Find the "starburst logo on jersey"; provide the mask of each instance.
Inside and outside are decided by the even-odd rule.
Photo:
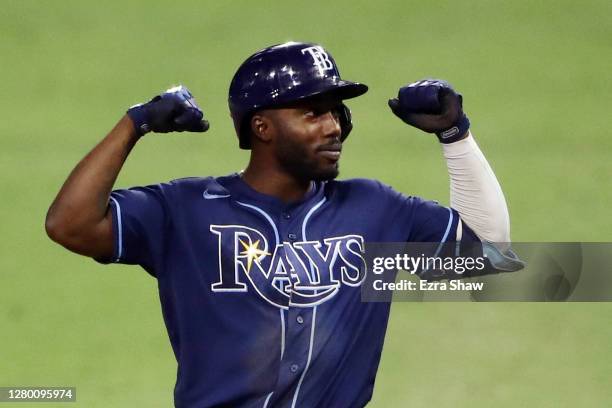
[[[257,261],[261,258],[266,255],[271,255],[263,250],[259,250],[259,239],[252,244],[246,244],[243,240],[239,240],[243,247],[244,247],[244,251],[240,252],[241,255],[246,255],[248,260],[247,261],[247,272],[250,271],[253,260]]]
[[[362,285],[366,272],[366,264],[363,257],[364,247],[363,237],[359,235],[349,235],[325,238],[321,241],[280,242],[270,253],[268,240],[262,233],[252,228],[236,225],[210,225],[210,231],[218,237],[218,261],[219,275],[218,280],[211,285],[212,292],[247,292],[250,285],[260,296],[273,305],[283,308],[290,306],[310,307],[325,302],[334,296],[343,285],[355,287]]]

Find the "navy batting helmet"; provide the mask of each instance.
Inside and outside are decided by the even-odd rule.
[[[341,100],[356,97],[365,93],[369,88],[363,84],[342,80],[335,62],[331,55],[320,45],[310,43],[288,42],[260,50],[245,60],[235,74],[230,85],[228,102],[241,149],[250,149],[250,127],[249,122],[253,114],[258,110],[278,106],[323,94],[332,94]],[[352,129],[350,110],[342,103],[340,118],[343,141]]]

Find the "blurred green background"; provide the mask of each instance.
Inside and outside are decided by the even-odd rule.
[[[71,168],[113,125],[129,105],[146,100],[169,85],[184,83],[193,91],[213,126],[207,134],[150,135],[141,141],[127,162],[116,186],[141,185],[189,175],[222,175],[244,168],[248,154],[238,150],[226,102],[228,83],[243,58],[261,47],[293,39],[323,43],[332,53],[346,78],[368,83],[371,92],[350,102],[356,126],[344,150],[341,177],[375,177],[402,191],[448,203],[448,179],[440,148],[435,140],[406,126],[389,112],[385,102],[404,84],[423,77],[443,77],[463,93],[473,132],[501,182],[509,204],[514,241],[612,241],[610,112],[612,88],[612,3],[608,1],[395,1],[391,2],[321,1],[294,2],[198,1],[1,1],[0,6],[1,154],[0,338],[0,385],[70,385],[78,388],[76,407],[171,407],[176,367],[162,321],[154,280],[137,267],[103,266],[68,252],[48,240],[43,227],[46,210]],[[612,304],[462,303],[395,303],[371,407],[532,407],[600,407],[612,405]]]

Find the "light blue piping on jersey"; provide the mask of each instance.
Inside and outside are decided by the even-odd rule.
[[[274,222],[270,216],[265,211],[258,207],[253,205],[244,203],[239,201],[235,202],[240,205],[254,210],[263,216],[269,223],[272,227],[275,235],[275,247],[280,244],[280,240],[278,230]],[[284,354],[285,342],[285,326],[284,309],[280,308],[281,332],[281,342],[280,359],[282,360]],[[272,396],[274,391],[271,391],[268,395],[264,403],[263,408],[266,408]]]
[[[439,254],[442,249],[443,245],[446,241],[448,237],[450,230],[452,226],[453,220],[454,219],[452,210],[451,208],[447,208],[449,211],[449,220],[444,234],[441,241],[438,246],[434,255],[433,256],[434,258],[438,257]],[[426,273],[429,269],[428,265],[426,267],[421,270],[420,274]]]
[[[276,243],[275,248],[280,242],[278,230],[275,224],[270,216],[264,211],[258,207],[238,201],[235,202],[245,207],[250,208],[260,213],[269,222],[272,227],[274,231]]]
[[[317,305],[313,309],[312,322],[308,356],[306,366],[300,378],[294,395],[291,407],[294,408],[296,403],[300,388],[311,361],[314,339]],[[307,240],[306,233],[306,226],[313,213],[327,200],[324,196],[322,200],[321,200],[310,209],[304,219],[302,227],[302,237],[305,242]],[[238,202],[240,204],[257,210],[266,217],[273,227],[277,236],[277,243],[278,241],[278,234],[275,226],[271,218],[262,210],[257,207]],[[284,352],[284,335],[285,327],[284,312],[281,308],[281,325],[283,337],[282,337],[281,360]],[[262,408],[266,408],[274,392],[270,392],[267,397]]]
[[[451,208],[448,208],[449,212],[449,219],[447,227],[443,237],[434,255],[434,258],[438,256],[442,248],[448,237],[453,221],[453,213]]]
[[[279,311],[280,311],[281,327],[281,348],[280,359],[282,360],[284,354],[285,342],[285,324],[284,309],[280,308]]]
[[[269,222],[273,229],[275,236],[275,248],[280,242],[278,230],[274,222],[270,216],[263,210],[256,206],[248,204],[239,201],[235,201],[240,205],[254,210],[263,215],[265,219]],[[281,360],[284,353],[285,341],[285,325],[283,309],[280,309],[281,325],[282,334],[281,351]]]
[[[123,238],[121,214],[121,208],[117,200],[111,196],[110,199],[111,200],[115,203],[116,208],[116,212],[118,231],[117,233],[118,237],[118,244],[117,257],[114,262],[119,262],[121,258],[123,250]]]
[[[306,227],[307,223],[314,212],[315,211],[326,201],[326,197],[323,197],[320,201],[311,208],[305,217],[303,222],[302,229],[302,237],[304,241],[307,241],[306,234]]]
[[[314,335],[315,331],[316,319],[317,306],[313,307],[311,330],[308,355],[306,365],[302,374],[298,382],[296,390],[293,399],[292,403],[291,408],[295,408],[298,396],[302,383],[309,368],[311,362],[312,354],[314,346]],[[306,230],[306,226],[312,214],[326,201],[326,197],[323,197],[320,201],[311,208],[305,217],[303,222],[302,229],[302,237],[304,241],[307,241]]]
[[[309,220],[309,219],[314,212],[315,211],[326,201],[326,197],[322,197],[324,198],[321,200],[311,208],[305,217],[303,222],[302,229],[302,235],[303,241],[307,241],[306,236],[306,225]],[[315,279],[314,265],[310,262],[310,271],[311,279]]]
[[[293,399],[292,403],[291,408],[295,408],[300,388],[310,364],[311,361],[314,342],[314,337],[316,318],[317,306],[314,306],[313,310],[311,331],[310,338],[310,343],[308,356],[306,366],[298,383]]]
[[[280,360],[282,360],[284,354],[285,342],[285,326],[284,309],[280,308],[279,311],[280,311],[281,327],[281,349]],[[275,391],[271,391],[268,395],[264,403],[263,408],[267,408],[269,401],[272,396],[274,392]]]
[[[263,408],[267,408],[267,406],[272,395],[273,395],[273,391],[269,393],[264,403]]]

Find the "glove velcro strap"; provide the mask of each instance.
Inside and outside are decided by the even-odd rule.
[[[131,106],[127,111],[127,115],[132,119],[136,133],[140,136],[142,136],[147,133],[151,130],[147,120],[146,109],[143,104]]]
[[[460,118],[449,128],[436,134],[440,142],[445,144],[449,144],[460,140],[469,129],[470,127],[470,122],[466,115],[462,111]]]

